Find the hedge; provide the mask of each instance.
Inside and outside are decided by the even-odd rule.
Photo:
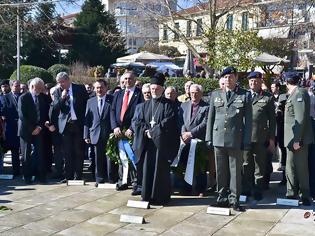
[[[54,82],[53,77],[48,71],[42,68],[34,66],[26,65],[22,65],[20,68],[20,81],[23,83],[27,83],[29,80],[34,78],[37,77],[41,78],[45,83],[52,83]],[[10,80],[16,80],[17,78],[17,71],[15,70],[12,75],[11,74]]]
[[[67,66],[63,64],[56,64],[54,65],[49,68],[48,67],[48,72],[53,76],[51,77],[56,78],[57,74],[61,72],[65,72],[69,74],[70,70],[71,69]]]

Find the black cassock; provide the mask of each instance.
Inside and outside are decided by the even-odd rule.
[[[175,157],[177,153],[179,144],[179,137],[180,133],[177,127],[174,109],[170,101],[163,97],[158,99],[152,99],[143,103],[138,118],[134,123],[135,132],[134,147],[136,156],[140,157],[142,154],[144,157],[143,175],[142,186],[142,200],[147,201],[153,204],[165,204],[170,200],[171,192],[170,167],[170,163]],[[152,139],[149,139],[144,133],[148,129]]]

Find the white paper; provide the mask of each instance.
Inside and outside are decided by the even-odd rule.
[[[125,151],[125,149],[122,141],[120,139],[118,143],[119,155],[121,162],[121,164],[123,168],[123,173],[122,184],[127,184],[128,176],[129,167],[129,163],[127,155]]]
[[[192,185],[193,183],[194,170],[195,158],[196,146],[198,141],[196,140],[198,139],[192,139],[190,144],[190,148],[188,158],[187,163],[184,180],[189,184]]]

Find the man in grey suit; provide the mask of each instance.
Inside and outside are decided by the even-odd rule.
[[[199,139],[204,141],[205,137],[208,112],[209,107],[207,103],[202,100],[203,90],[202,86],[197,84],[192,84],[190,87],[190,92],[191,100],[181,104],[180,111],[182,121],[183,119],[183,124],[181,128],[181,137],[183,141],[186,145],[182,152],[182,156],[180,160],[180,163],[185,169],[187,164],[190,147],[191,140],[195,138]],[[195,182],[193,185],[197,193],[201,196],[206,187],[206,178],[205,171],[206,165],[203,163],[207,162],[207,156],[204,156],[204,160],[195,159],[195,166],[199,166],[194,175]]]
[[[237,78],[237,73],[235,67],[227,67],[220,76],[224,78],[225,89],[214,90],[211,96],[208,119],[207,123],[206,140],[209,147],[213,146],[215,153],[217,186],[219,195],[215,206],[222,207],[232,206],[234,210],[239,211],[245,210],[239,204],[239,199],[241,188],[242,150],[246,150],[250,149],[252,128],[252,109],[250,92],[236,86]]]
[[[100,79],[94,83],[94,88],[96,96],[89,99],[87,103],[86,111],[85,116],[84,135],[84,139],[87,144],[91,144],[94,150],[96,155],[95,164],[95,169],[96,187],[100,183],[104,183],[106,179],[106,171],[109,175],[111,165],[111,161],[106,157],[105,152],[107,142],[111,131],[110,118],[110,109],[112,101],[112,95],[106,95],[108,88],[107,81]],[[107,171],[105,170],[107,165]]]
[[[289,95],[285,106],[284,125],[284,144],[287,149],[287,161],[286,166],[287,188],[286,197],[290,199],[297,199],[300,191],[302,199],[302,204],[307,206],[311,204],[309,199],[310,195],[309,183],[308,160],[308,145],[313,142],[313,136],[310,113],[310,98],[306,89],[298,87],[300,77],[297,73],[291,72],[286,72],[284,76]]]
[[[58,120],[58,129],[62,137],[62,144],[64,148],[65,160],[65,179],[60,182],[64,183],[74,179],[78,180],[82,179],[82,175],[84,158],[84,149],[83,130],[85,114],[86,104],[88,99],[88,95],[84,86],[82,85],[72,83],[68,74],[64,72],[60,72],[56,77],[56,81],[60,87],[54,92],[53,106],[57,113],[59,113]]]

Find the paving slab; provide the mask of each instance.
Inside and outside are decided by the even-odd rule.
[[[268,234],[268,236],[274,236],[278,235],[293,236],[301,235],[308,236],[315,236],[315,223],[314,221],[312,226],[311,224],[307,226],[304,224],[283,223],[280,223],[275,226]]]

